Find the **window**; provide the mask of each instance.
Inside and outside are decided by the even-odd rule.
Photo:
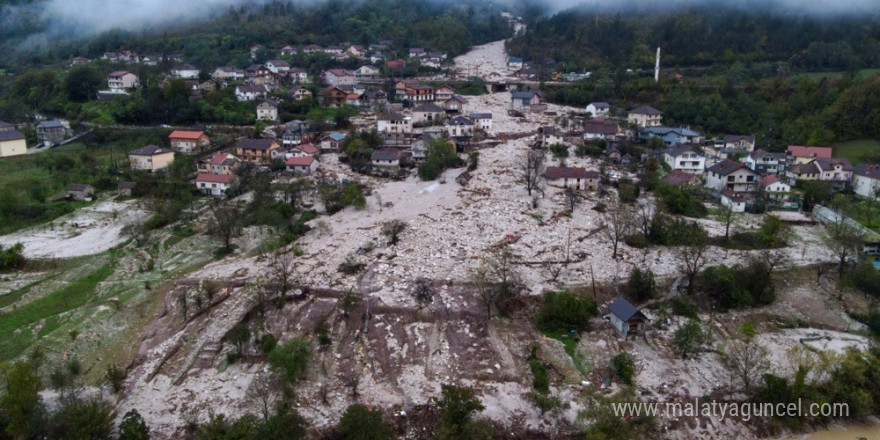
[[[727,180],[729,182],[734,182],[735,178],[735,176],[731,176],[733,175],[729,176],[728,175]]]

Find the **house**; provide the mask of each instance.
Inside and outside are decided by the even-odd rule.
[[[508,69],[513,70],[519,70],[523,68],[524,66],[523,58],[519,57],[509,57],[508,60],[507,65]]]
[[[202,193],[216,197],[222,197],[226,195],[228,189],[231,188],[236,179],[235,174],[225,174],[199,173],[195,181],[196,188]]]
[[[425,103],[417,107],[413,111],[413,122],[423,124],[432,124],[442,122],[446,114],[443,108],[433,103]]]
[[[545,177],[549,185],[565,188],[572,188],[580,190],[597,190],[600,177],[598,171],[588,171],[584,168],[580,167],[547,167],[545,171]]]
[[[108,75],[108,86],[111,91],[132,89],[139,86],[139,80],[137,75],[126,71],[115,71]]]
[[[174,161],[174,151],[169,148],[165,148],[154,145],[148,145],[129,152],[129,157],[132,169],[137,170],[150,171],[152,172],[166,168]]]
[[[215,69],[211,76],[213,79],[223,81],[238,81],[244,79],[244,71],[240,69],[230,66],[220,66]]]
[[[739,213],[745,212],[746,207],[748,200],[746,197],[730,189],[725,189],[721,192],[720,199],[720,203],[734,212]]]
[[[210,138],[202,131],[197,131],[175,130],[168,136],[170,144],[172,150],[183,153],[196,153],[204,150],[210,147]]]
[[[557,144],[564,144],[563,133],[559,130],[554,127],[542,127],[538,129],[541,136],[541,145],[545,148]]]
[[[309,44],[303,48],[303,53],[310,53],[323,52],[323,48],[321,46],[314,44]]]
[[[235,91],[235,95],[238,102],[249,101],[265,98],[269,89],[264,85],[241,85],[236,87]]]
[[[67,186],[67,193],[66,197],[70,200],[81,201],[94,197],[95,193],[94,188],[90,185],[84,184],[74,183]]]
[[[293,82],[297,84],[305,84],[309,82],[308,74],[306,70],[298,67],[291,67],[287,73]]]
[[[662,112],[650,106],[642,106],[632,110],[628,114],[627,121],[631,124],[640,127],[655,127],[661,125],[662,117]]]
[[[348,93],[338,87],[329,86],[319,91],[319,102],[329,107],[337,107],[342,106],[347,101]]]
[[[324,52],[330,55],[340,55],[344,52],[343,51],[340,47],[335,45],[331,45],[323,49],[323,53]]]
[[[824,181],[829,181],[833,183],[835,188],[839,190],[844,188],[851,183],[854,168],[847,159],[839,158],[817,158],[814,161],[820,173],[819,180]]]
[[[727,134],[719,142],[715,142],[722,148],[729,148],[742,149],[751,152],[755,149],[755,136],[743,135],[731,135]]]
[[[412,132],[412,125],[413,117],[405,116],[395,112],[391,112],[379,117],[377,124],[377,131],[380,133],[402,133],[407,134]]]
[[[856,165],[853,170],[853,179],[852,184],[854,192],[858,195],[873,199],[880,197],[880,166],[876,165]]]
[[[333,132],[321,138],[320,148],[322,152],[335,152],[340,151],[343,144],[347,137],[346,133]]]
[[[0,158],[27,154],[26,139],[24,135],[16,130],[15,129],[14,125],[6,122],[0,121]]]
[[[350,57],[357,58],[361,58],[366,55],[366,50],[363,46],[359,45],[350,45],[344,52],[345,55]]]
[[[414,86],[405,88],[405,99],[414,102],[432,102],[435,100],[434,95],[434,91],[433,87],[421,85]]]
[[[791,192],[791,185],[780,180],[778,176],[774,175],[767,175],[760,179],[759,184],[764,194],[764,197],[771,200],[777,200],[781,201],[788,200]]]
[[[293,120],[284,124],[284,132],[282,136],[282,144],[287,147],[298,145],[302,143],[304,138],[308,135],[309,124],[307,122],[299,120]]]
[[[678,170],[697,175],[702,174],[705,169],[705,157],[688,144],[677,143],[665,151],[663,155],[664,161],[672,170]]]
[[[145,55],[141,57],[141,63],[148,66],[156,66],[162,62],[162,56],[153,54],[154,55]]]
[[[280,106],[280,102],[276,100],[270,99],[266,99],[256,106],[256,115],[257,120],[270,121],[278,121],[278,110]]]
[[[610,105],[606,102],[592,102],[587,105],[585,110],[590,116],[594,118],[603,117],[608,117],[610,110]]]
[[[387,103],[387,96],[386,92],[380,89],[369,89],[364,92],[362,96],[362,101],[364,105],[370,107],[373,111],[377,111],[383,108]]]
[[[744,149],[732,148],[728,148],[720,146],[714,142],[703,142],[703,151],[706,158],[706,162],[707,166],[711,166],[723,160],[728,159],[737,161],[741,161],[748,156],[749,152]]]
[[[607,315],[611,323],[618,332],[625,338],[631,334],[635,335],[643,332],[648,318],[627,300],[619,297],[607,308]]]
[[[602,139],[608,141],[615,141],[621,134],[621,129],[618,123],[607,119],[592,119],[584,121],[584,132],[583,139],[586,141],[590,141]]]
[[[220,174],[234,174],[235,171],[239,166],[241,162],[237,157],[229,153],[224,152],[220,152],[215,154],[210,158],[206,160],[202,160],[197,163],[198,173]]]
[[[133,191],[136,187],[136,183],[129,181],[123,181],[118,184],[117,189],[119,196],[131,196]]]
[[[371,163],[373,167],[382,169],[399,168],[402,152],[398,149],[377,149],[372,152],[371,159]]]
[[[541,103],[540,95],[534,92],[513,92],[511,95],[511,109],[519,111],[526,112],[530,111],[531,107]]]
[[[171,76],[175,78],[182,79],[196,79],[199,77],[200,71],[198,68],[190,64],[181,64],[171,69]]]
[[[45,146],[52,146],[57,145],[64,141],[67,134],[67,128],[57,120],[51,120],[47,121],[44,121],[36,126],[36,132],[38,140]]]
[[[447,132],[449,137],[470,137],[474,135],[476,128],[474,121],[467,117],[463,116],[457,116],[446,122],[446,126]]]
[[[236,153],[242,160],[254,163],[268,163],[271,159],[272,151],[281,147],[276,141],[269,139],[241,139],[236,145]]]
[[[639,130],[639,138],[646,141],[653,137],[657,137],[661,139],[667,147],[679,143],[701,143],[701,133],[684,127],[673,127],[651,126],[645,127]]]
[[[455,94],[455,89],[447,85],[444,85],[437,88],[434,92],[435,101],[442,103],[452,98]]]
[[[815,159],[831,159],[833,150],[829,147],[801,146],[792,145],[787,147],[787,153],[794,158],[794,164],[801,164],[810,162]]]
[[[74,66],[84,65],[90,63],[90,59],[80,56],[76,56],[78,57],[74,57],[71,61],[71,65]]]
[[[674,169],[661,178],[664,183],[670,186],[676,187],[687,186],[693,186],[700,185],[702,182],[698,174],[688,172],[678,169]]]
[[[289,154],[292,157],[317,157],[321,151],[318,148],[311,144],[302,144],[293,148]]]
[[[425,50],[423,48],[413,47],[415,48],[410,48],[408,54],[409,58],[421,58],[425,56],[426,54]]]
[[[357,83],[357,79],[353,72],[345,69],[330,69],[322,73],[322,78],[325,85],[333,87],[350,86]]]
[[[274,77],[272,71],[264,65],[260,64],[254,64],[245,69],[245,74],[251,83],[257,85],[264,85],[274,83]]]
[[[736,193],[746,193],[756,191],[759,177],[757,173],[745,166],[745,164],[726,159],[708,168],[707,171],[705,186],[721,192],[728,188]]]
[[[396,60],[389,60],[386,62],[386,66],[392,69],[402,69],[406,67],[406,60],[398,59],[394,59]],[[378,61],[371,58],[371,62],[375,62]]]
[[[762,175],[775,175],[784,174],[788,156],[784,153],[774,153],[768,152],[762,149],[758,149],[753,151],[745,158],[745,164],[751,169]]]
[[[279,50],[279,54],[283,56],[292,56],[298,54],[298,51],[296,47],[290,45],[286,45]]]
[[[294,100],[299,101],[306,99],[309,99],[313,96],[311,91],[302,87],[293,87],[289,92],[290,95]]]
[[[364,65],[354,71],[355,77],[359,80],[368,79],[372,79],[376,78],[380,75],[381,71],[379,68],[372,66],[368,65]]]
[[[291,66],[285,61],[281,60],[270,60],[265,63],[266,68],[268,68],[272,73],[277,74],[285,74],[289,71]]]
[[[313,173],[318,167],[319,163],[313,156],[294,156],[289,158],[285,161],[286,171],[306,175]]]
[[[816,163],[812,161],[808,163],[797,163],[788,166],[785,172],[785,177],[791,182],[799,180],[819,180],[820,171]]]
[[[447,114],[455,114],[464,113],[466,110],[466,105],[468,104],[468,100],[459,95],[454,95],[453,97],[443,102],[443,107]]]
[[[469,118],[473,120],[477,128],[484,131],[488,132],[492,130],[492,113],[470,113]]]

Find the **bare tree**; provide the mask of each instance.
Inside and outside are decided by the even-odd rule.
[[[638,227],[643,235],[646,239],[649,237],[651,228],[654,220],[655,210],[653,204],[646,200],[638,202],[637,215],[638,213]]]
[[[838,271],[842,275],[848,259],[859,252],[864,236],[863,230],[853,221],[846,218],[841,214],[838,214],[838,218],[833,221],[826,224],[824,231],[821,233],[820,238],[824,245],[835,255],[838,260]]]
[[[296,283],[297,277],[295,266],[295,255],[291,252],[280,252],[280,251],[270,256],[269,263],[270,277],[275,283],[277,291],[280,297],[279,300],[283,301],[288,292],[293,288]]]
[[[690,243],[682,247],[678,255],[681,269],[685,274],[688,281],[687,292],[689,295],[693,293],[695,286],[695,281],[697,276],[707,262],[705,257],[705,253],[708,247],[707,240],[702,235],[699,234],[691,239]]]
[[[223,251],[230,252],[232,249],[231,239],[237,235],[241,222],[241,210],[235,205],[231,203],[222,203],[218,202],[211,205],[212,216],[209,229],[212,235],[219,237],[224,243]]]
[[[729,239],[729,234],[731,226],[734,224],[738,217],[738,213],[734,211],[732,204],[728,205],[722,203],[718,213],[718,217],[720,221],[724,224],[725,228],[725,232],[724,239],[725,241]]]
[[[313,189],[313,185],[310,181],[303,178],[298,178],[288,183],[283,187],[283,191],[286,202],[290,204],[293,208],[298,208],[302,205],[304,197]]]
[[[255,376],[245,394],[245,401],[248,408],[262,416],[264,421],[268,420],[272,413],[276,404],[280,400],[281,396],[278,391],[284,386],[277,375],[269,372],[262,372]]]
[[[579,205],[583,198],[583,194],[577,189],[572,187],[566,187],[564,191],[564,199],[566,208],[568,212],[573,212],[575,207]]]
[[[543,194],[541,184],[545,169],[545,155],[543,150],[529,150],[519,165],[519,179],[526,187],[529,197],[534,190]]]
[[[770,367],[770,363],[768,360],[769,354],[766,348],[757,343],[753,338],[748,337],[740,339],[734,339],[727,342],[722,359],[731,375],[732,382],[737,381],[742,385],[746,394],[750,393],[754,383],[768,371]]]
[[[631,233],[635,224],[635,216],[632,210],[628,205],[615,201],[607,207],[601,221],[602,231],[605,236],[613,244],[613,253],[612,258],[616,260],[619,244],[625,237]]]
[[[412,294],[420,309],[425,307],[433,302],[434,288],[430,280],[423,278],[417,278],[415,284],[414,289]]]
[[[469,277],[477,296],[477,301],[486,310],[486,319],[490,320],[492,316],[492,312],[495,305],[499,290],[491,278],[488,266],[484,262],[477,267],[471,270]]]
[[[509,246],[503,246],[492,250],[490,254],[483,259],[478,267],[471,272],[470,277],[478,295],[478,301],[486,309],[487,319],[491,319],[493,309],[497,309],[503,313],[505,303],[519,293],[523,285],[520,275],[514,266],[514,255]]]
[[[386,222],[382,226],[382,233],[388,240],[389,245],[395,246],[398,243],[400,238],[400,234],[405,230],[407,225],[405,221],[399,220],[391,220]]]

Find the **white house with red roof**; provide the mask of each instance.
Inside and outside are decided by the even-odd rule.
[[[174,130],[169,136],[170,145],[173,151],[190,154],[198,152],[208,148],[210,145],[210,138],[202,131]]]
[[[317,157],[321,151],[311,143],[302,144],[290,150],[290,157]]]
[[[139,79],[137,75],[127,71],[114,71],[108,75],[108,86],[110,90],[116,91],[137,88],[139,85]]]
[[[299,174],[311,174],[317,170],[319,163],[313,156],[294,156],[286,160],[285,163],[287,171]]]
[[[229,153],[223,152],[215,153],[210,159],[199,161],[197,165],[199,173],[224,174],[234,174],[236,168],[241,164],[241,160]]]
[[[234,184],[236,177],[234,174],[225,174],[199,173],[195,181],[196,187],[200,192],[217,197],[222,197],[226,195],[226,191]]]
[[[760,186],[764,193],[764,195],[767,199],[776,200],[788,200],[791,192],[791,185],[780,180],[777,175],[769,175],[761,178],[759,182]]]

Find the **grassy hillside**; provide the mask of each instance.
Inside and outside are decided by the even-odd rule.
[[[867,163],[877,163],[880,158],[880,141],[871,139],[861,139],[852,141],[836,143],[832,145],[834,149],[834,156],[848,159],[852,164]]]

